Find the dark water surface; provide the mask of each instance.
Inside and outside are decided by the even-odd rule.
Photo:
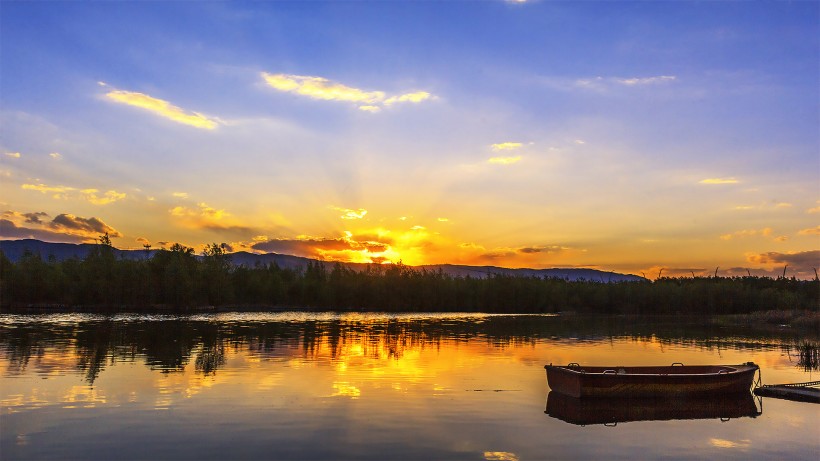
[[[435,314],[414,315],[368,314],[244,313],[185,316],[113,315],[0,315],[0,459],[449,459],[486,460],[703,458],[724,459],[818,459],[820,448],[820,405],[744,395],[716,400],[588,402],[550,394],[543,367],[546,363],[599,365],[734,364],[753,361],[761,365],[764,384],[820,380],[816,365],[802,360],[795,346],[818,341],[786,330],[768,333],[702,327],[682,321],[633,321],[533,315]]]

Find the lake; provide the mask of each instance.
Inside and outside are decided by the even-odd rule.
[[[94,314],[0,315],[0,412],[0,453],[3,459],[441,459],[486,460],[701,458],[736,459],[817,459],[820,448],[820,405],[747,395],[723,399],[670,402],[591,403],[550,394],[543,365],[576,362],[589,365],[739,364],[750,360],[760,365],[764,384],[818,381],[817,364],[800,355],[795,345],[819,341],[784,328],[766,332],[699,326],[698,321],[537,315],[318,313],[282,312],[187,315],[100,315]]]

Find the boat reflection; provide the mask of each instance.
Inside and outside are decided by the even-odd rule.
[[[545,413],[550,416],[575,425],[593,425],[597,424],[612,425],[623,422],[644,421],[690,420],[695,419],[718,419],[725,420],[743,417],[756,417],[762,414],[762,402],[759,408],[751,392],[723,395],[715,397],[655,398],[590,398],[582,399],[572,397],[552,391],[548,394]]]

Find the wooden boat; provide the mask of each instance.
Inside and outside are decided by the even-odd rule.
[[[584,366],[574,363],[564,366],[546,365],[547,382],[552,390],[575,398],[590,397],[676,396],[683,395],[710,395],[748,392],[759,367],[751,361],[740,365],[705,365],[685,366],[679,362],[668,366],[642,366],[638,367],[622,366],[612,367]]]
[[[575,425],[613,424],[637,421],[658,421],[704,419],[719,419],[723,421],[744,417],[756,417],[762,414],[762,404],[759,410],[752,394],[748,391],[723,395],[718,398],[706,395],[697,396],[651,397],[575,398],[553,391],[548,394],[545,413],[550,416]]]

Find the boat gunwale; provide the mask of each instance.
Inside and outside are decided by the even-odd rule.
[[[635,376],[675,376],[698,377],[730,376],[735,374],[744,373],[754,370],[758,370],[759,366],[755,364],[727,365],[700,365],[678,366],[660,366],[656,367],[650,366],[637,366],[633,367],[625,366],[619,366],[612,368],[593,366],[590,368],[605,368],[605,370],[600,372],[594,371],[590,372],[585,369],[578,367],[571,367],[551,364],[543,366],[547,370],[558,370],[579,375],[610,376],[616,377]],[[678,369],[686,367],[714,367],[718,371],[705,373],[664,373],[660,372],[648,373],[634,373],[630,372],[618,373],[616,369],[656,368]],[[721,371],[730,368],[728,371],[721,373]],[[615,373],[607,373],[607,371],[616,371]]]

